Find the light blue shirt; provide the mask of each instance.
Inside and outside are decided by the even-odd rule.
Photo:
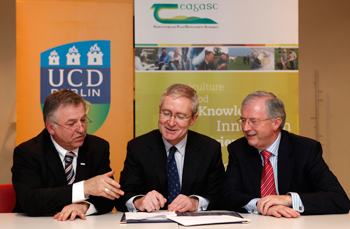
[[[184,139],[174,146],[178,149],[177,150],[174,155],[177,166],[178,174],[179,176],[180,186],[182,189],[182,184],[183,168],[185,156],[185,151],[187,140],[187,134]],[[198,198],[198,202],[199,202],[197,211],[206,210],[208,207],[209,203],[210,203],[208,199],[200,196],[195,195],[191,195],[188,197],[194,197]],[[141,197],[145,195],[138,195],[133,197],[132,197],[126,202],[126,206],[130,212],[136,212],[137,210],[133,203],[133,202],[136,197]],[[162,137],[165,147],[167,155],[168,157],[170,149],[173,146]]]
[[[273,168],[274,176],[276,191],[277,195],[279,195],[278,184],[278,151],[280,143],[281,137],[281,131],[273,144],[266,149],[267,151],[271,152],[271,156],[270,156],[269,160]],[[292,192],[288,192],[287,194],[291,195],[292,199],[292,208],[296,211],[300,213],[304,212],[304,207],[300,197],[298,193]],[[259,214],[258,210],[257,209],[257,201],[261,199],[259,198],[253,198],[247,205],[243,206],[249,213],[258,214]],[[263,151],[263,149],[259,149],[258,151],[261,157],[262,163],[263,166],[264,164],[264,159],[262,155],[261,156],[261,151]]]

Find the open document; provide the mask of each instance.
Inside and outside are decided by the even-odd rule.
[[[158,212],[149,212],[151,213],[145,212],[125,212],[122,218],[120,223],[145,223],[149,222],[151,223],[155,223],[160,222],[158,223],[170,222],[174,222],[167,217],[177,216],[175,212],[160,211],[156,211]]]
[[[176,212],[158,211],[149,213],[145,212],[128,212],[124,213],[120,223],[158,223],[175,222],[185,226],[203,225],[212,224],[238,223],[247,223],[251,221],[248,219],[244,219],[242,216],[235,212],[225,211],[215,211],[193,212],[188,212],[182,213]]]
[[[247,223],[251,220],[228,215],[208,215],[206,216],[168,216],[168,218],[184,226],[206,225],[215,224],[237,223]]]

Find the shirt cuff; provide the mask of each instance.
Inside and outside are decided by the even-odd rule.
[[[137,212],[138,210],[138,208],[137,210],[133,203],[135,198],[138,197],[142,197],[145,195],[137,195],[133,197],[131,197],[128,201],[127,200],[125,204],[129,212]]]
[[[210,202],[208,199],[197,195],[192,195],[188,197],[193,198],[193,197],[198,198],[198,207],[196,211],[203,211],[207,210],[208,207]]]
[[[286,194],[290,194],[292,198],[292,206],[293,210],[294,210],[300,213],[303,213],[305,209],[304,210],[304,206],[300,197],[298,193],[293,192],[289,192]]]
[[[261,199],[259,198],[255,198],[251,200],[248,204],[243,207],[246,211],[247,210],[248,213],[255,214],[259,214],[259,213],[257,209],[257,201]]]
[[[72,203],[76,203],[85,201],[88,197],[89,196],[85,197],[84,194],[84,181],[79,181],[81,182],[73,183],[72,188]]]
[[[94,205],[87,201],[83,201],[89,204],[89,207],[86,213],[85,212],[86,217],[87,215],[91,215],[97,213],[97,210]]]

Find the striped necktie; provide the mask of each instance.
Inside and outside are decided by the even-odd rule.
[[[261,184],[261,198],[262,198],[268,195],[276,195],[275,181],[274,178],[273,168],[269,160],[270,156],[271,156],[271,152],[265,150],[261,152],[261,153],[264,158],[264,166],[262,171]]]
[[[72,162],[75,155],[73,152],[67,152],[64,158],[65,164],[65,170],[66,178],[68,182],[68,185],[74,184],[73,183],[75,179],[75,175]]]

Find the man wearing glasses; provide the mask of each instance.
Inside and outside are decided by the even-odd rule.
[[[91,122],[86,113],[86,105],[84,99],[73,91],[65,89],[51,94],[46,98],[43,109],[43,115],[46,128],[36,137],[17,146],[14,151],[12,173],[12,179],[16,194],[17,202],[13,212],[24,212],[35,216],[40,215],[55,214],[54,218],[60,221],[73,220],[78,216],[84,220],[86,215],[97,213],[101,214],[111,211],[114,206],[114,199],[123,194],[119,184],[113,180],[114,171],[111,171],[109,159],[109,143],[101,138],[87,134],[87,127]]]
[[[222,162],[221,147],[218,142],[208,137],[189,130],[190,126],[194,124],[198,116],[197,112],[199,104],[196,91],[187,85],[175,84],[167,88],[162,96],[159,108],[158,129],[136,138],[130,141],[127,146],[127,154],[120,180],[125,194],[119,201],[117,210],[140,211],[152,211],[162,209],[181,212],[214,209],[219,186],[223,179],[224,169]]]
[[[223,183],[221,190],[220,201],[223,209],[280,217],[294,218],[302,214],[331,214],[348,213],[350,206],[349,199],[335,176],[329,169],[322,157],[322,148],[319,142],[289,133],[283,129],[286,118],[284,103],[273,94],[262,91],[258,91],[250,94],[243,100],[241,116],[238,120],[241,124],[244,137],[235,141],[228,146],[229,162],[226,174],[226,179]]]

